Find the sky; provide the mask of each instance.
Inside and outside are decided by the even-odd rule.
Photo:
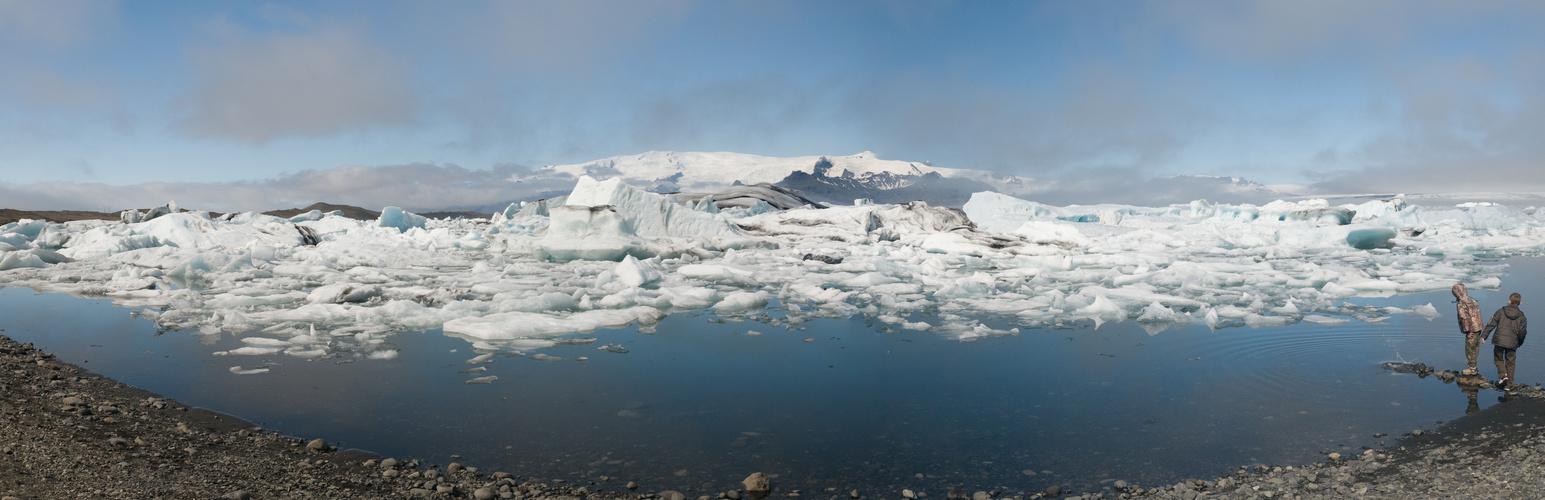
[[[999,172],[1079,188],[1097,201],[1119,202],[1144,180],[1179,174],[1239,177],[1308,194],[1545,191],[1545,2],[1399,0],[1199,1],[650,1],[456,2],[392,1],[272,2],[0,0],[0,208],[112,210],[177,202],[217,211],[287,208],[317,201],[427,209],[497,204],[564,187],[554,180],[510,183],[543,167],[657,150],[742,152],[770,156],[846,155],[872,150],[880,157]]]

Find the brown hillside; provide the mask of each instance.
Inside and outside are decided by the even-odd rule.
[[[0,224],[6,224],[24,219],[43,220],[59,223],[68,221],[97,219],[102,220],[120,220],[118,213],[110,213],[86,211],[30,211],[11,209],[0,209]]]

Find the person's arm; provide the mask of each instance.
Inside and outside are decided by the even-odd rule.
[[[1499,309],[1493,316],[1483,329],[1481,338],[1483,343],[1488,339],[1491,334],[1498,326],[1503,312]]]
[[[1524,341],[1525,337],[1527,333],[1527,317],[1520,316],[1518,324],[1518,331],[1517,335],[1519,346],[1521,347]]]

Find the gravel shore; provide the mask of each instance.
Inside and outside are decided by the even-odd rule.
[[[510,473],[486,471],[453,463],[442,466],[335,450],[322,439],[285,436],[227,415],[188,407],[61,362],[31,346],[0,337],[0,500],[72,498],[222,498],[241,499],[336,498],[530,498],[687,500],[681,492],[637,492],[615,478],[584,484],[535,482]],[[1437,431],[1415,432],[1393,447],[1346,456],[1330,454],[1321,462],[1288,466],[1248,465],[1225,477],[1189,480],[1169,485],[1136,485],[1117,480],[1095,492],[1035,491],[889,491],[799,492],[771,484],[773,498],[930,498],[952,500],[1067,498],[1151,498],[1155,499],[1234,498],[1545,498],[1545,399],[1545,391],[1529,386],[1504,394],[1478,378],[1419,366],[1392,368],[1443,383],[1471,384],[1481,397],[1501,397],[1504,402],[1447,423]],[[739,485],[724,485],[724,490],[698,499],[758,497]]]

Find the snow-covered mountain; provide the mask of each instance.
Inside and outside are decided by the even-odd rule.
[[[1241,178],[1200,175],[1176,175],[1153,177],[1119,170],[1090,171],[1083,178],[1072,174],[1058,180],[1026,178],[993,171],[936,167],[929,163],[880,159],[869,151],[847,156],[810,156],[783,158],[731,152],[681,152],[653,151],[641,154],[616,156],[579,164],[548,166],[533,173],[532,178],[565,178],[587,175],[602,179],[618,177],[630,185],[658,193],[715,193],[735,185],[767,184],[794,190],[811,199],[833,205],[849,205],[856,199],[867,198],[879,203],[902,203],[919,200],[935,206],[960,207],[976,192],[990,191],[1057,205],[1119,203],[1161,206],[1201,199],[1214,202],[1263,204],[1278,199],[1293,198],[1296,194]]]
[[[986,171],[935,167],[927,163],[879,159],[871,151],[845,156],[812,156],[784,158],[725,152],[672,152],[652,151],[643,154],[611,157],[581,164],[547,166],[545,172],[603,178],[620,177],[629,184],[657,192],[714,192],[736,185],[770,184],[797,190],[818,201],[846,204],[857,198],[871,198],[883,203],[923,200],[935,205],[958,206],[968,200],[971,192],[988,191],[1021,194],[1030,183],[1012,175]]]

